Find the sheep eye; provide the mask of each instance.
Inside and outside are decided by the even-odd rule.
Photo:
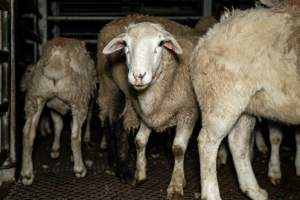
[[[164,41],[160,41],[159,45],[157,46],[162,47],[163,46],[165,42]]]
[[[126,47],[127,46],[127,42],[125,41],[123,41],[123,45]]]

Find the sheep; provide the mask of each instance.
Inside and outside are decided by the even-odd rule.
[[[101,31],[106,33],[106,39],[100,36],[101,45],[97,52],[103,52],[111,62],[110,67],[113,79],[115,83],[125,95],[127,108],[133,109],[140,121],[140,126],[135,141],[137,153],[135,177],[135,184],[138,184],[146,180],[146,170],[147,164],[145,152],[145,148],[152,130],[161,132],[170,127],[176,126],[176,133],[172,148],[175,161],[172,177],[167,191],[169,200],[183,195],[183,188],[186,182],[185,180],[183,166],[185,151],[195,123],[198,120],[199,110],[190,80],[188,69],[189,56],[191,53],[197,38],[197,33],[192,29],[160,17],[156,17],[137,15],[123,18],[110,24],[111,32],[106,29]],[[101,71],[105,71],[106,66],[102,65]]]
[[[81,146],[81,127],[86,118],[88,111],[88,105],[91,97],[96,86],[96,70],[93,61],[85,48],[85,43],[75,39],[58,37],[53,39],[46,44],[43,50],[41,57],[34,68],[31,80],[28,84],[25,100],[25,108],[26,121],[23,130],[23,142],[21,177],[23,185],[31,185],[34,179],[32,157],[33,144],[36,133],[36,129],[40,116],[45,105],[61,114],[65,114],[69,109],[72,113],[72,125],[71,144],[74,160],[74,170],[76,177],[84,177],[87,171],[82,159]],[[55,125],[63,122],[54,122]]]
[[[279,153],[280,147],[282,140],[282,136],[283,136],[280,128],[279,125],[273,122],[269,122],[268,124],[269,130],[269,138],[271,147],[270,156],[268,167],[268,176],[272,184],[276,185],[276,184],[280,183],[281,179],[280,157]],[[298,125],[295,129],[296,151],[295,160],[294,162],[296,170],[296,175],[300,177],[300,128]],[[261,146],[258,149],[265,155],[268,151],[268,147],[267,147],[263,138],[262,134],[263,133],[259,130],[256,131],[256,136],[260,142]]]
[[[63,120],[61,116],[56,113],[57,112],[52,110],[51,112],[50,110],[50,115],[53,122],[54,128],[54,138],[51,150],[50,157],[54,159],[58,158],[60,154],[59,149],[60,151],[60,139],[61,133],[63,129]],[[33,72],[36,65],[32,64],[28,65],[23,75],[22,76],[20,83],[20,88],[21,92],[26,92],[29,86],[30,82],[31,81]],[[46,114],[42,114],[40,118],[39,126],[38,127],[43,137],[44,136],[48,135],[52,132],[50,124],[50,120],[47,116]],[[90,127],[92,115],[92,101],[90,104],[86,125],[84,136],[84,142],[87,144],[91,142],[90,138],[91,132]],[[50,105],[56,102],[57,101],[55,101],[47,103]],[[68,110],[68,108],[65,109]],[[63,114],[65,113],[60,113]]]
[[[300,59],[300,14],[299,5],[288,6],[277,9],[251,9],[244,11],[233,11],[224,15],[220,23],[216,24],[204,37],[200,38],[191,58],[190,68],[193,85],[201,111],[202,121],[203,126],[198,137],[198,144],[200,160],[202,199],[211,200],[221,199],[216,174],[216,158],[219,145],[225,136],[229,134],[229,144],[233,158],[241,190],[252,199],[268,199],[267,192],[258,185],[250,163],[247,143],[250,137],[255,121],[252,115],[290,124],[300,124],[300,89],[299,75]]]
[[[113,68],[109,67],[109,63],[117,62],[112,60],[123,59],[123,56],[118,54],[111,56],[102,55],[102,50],[112,38],[120,34],[121,34],[125,27],[131,23],[147,21],[151,21],[159,23],[169,23],[169,20],[160,17],[156,17],[140,15],[130,15],[126,17],[112,21],[102,28],[99,34],[98,41],[97,68],[99,76],[99,95],[97,101],[100,108],[100,112],[99,117],[103,125],[109,129],[109,127],[119,127],[111,130],[107,137],[110,142],[114,144],[116,150],[112,150],[112,145],[109,145],[109,151],[116,151],[118,157],[115,162],[117,163],[117,174],[119,174],[120,178],[129,181],[131,172],[128,167],[128,156],[127,152],[128,146],[127,142],[128,132],[132,132],[140,127],[140,120],[127,97],[124,96],[124,90],[126,90],[129,94],[128,89],[124,88],[119,89],[119,88],[116,82],[122,81],[127,83],[126,76],[123,77],[118,75],[120,70],[115,67],[111,70]],[[178,33],[183,33],[191,37],[197,37],[195,31],[191,29],[182,31],[181,29],[177,28]],[[122,133],[116,129],[121,129],[121,122],[123,125]],[[117,142],[111,141],[117,138]],[[114,156],[109,156],[110,158],[114,158]],[[177,24],[172,22],[170,23]]]

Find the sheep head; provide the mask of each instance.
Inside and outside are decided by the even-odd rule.
[[[105,54],[111,54],[119,50],[124,50],[126,57],[126,62],[128,69],[128,80],[131,85],[137,90],[142,90],[146,88],[153,83],[154,83],[160,71],[160,65],[163,53],[164,50],[168,50],[176,54],[182,54],[182,50],[175,38],[160,25],[154,23],[144,22],[129,25],[124,33],[121,34],[114,38],[104,47],[103,52]]]

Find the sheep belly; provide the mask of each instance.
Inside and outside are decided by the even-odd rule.
[[[288,90],[284,90],[281,88],[272,88],[271,92],[263,90],[259,92],[251,98],[249,105],[247,108],[247,112],[259,116],[292,124],[300,124],[300,95],[296,93],[298,90],[293,90],[289,88]],[[296,88],[295,86],[291,88]]]

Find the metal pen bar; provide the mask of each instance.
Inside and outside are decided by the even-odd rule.
[[[202,8],[203,10],[202,9],[203,16],[211,16],[212,14],[212,0],[203,0]]]
[[[10,148],[9,150],[11,163],[14,164],[16,161],[16,145],[15,141],[16,133],[16,88],[16,83],[15,72],[16,74],[15,67],[15,0],[10,0],[10,21],[9,25],[10,33],[9,43],[10,49],[10,95],[10,113],[9,118],[10,124],[9,122],[10,130]]]
[[[97,21],[108,20],[112,20],[117,19],[122,17],[124,16],[48,16],[48,20],[53,21]],[[169,19],[176,20],[197,20],[202,16],[163,16]]]
[[[66,36],[92,36],[96,37],[98,34],[98,32],[85,32],[81,33],[77,32],[62,32],[61,35]]]

